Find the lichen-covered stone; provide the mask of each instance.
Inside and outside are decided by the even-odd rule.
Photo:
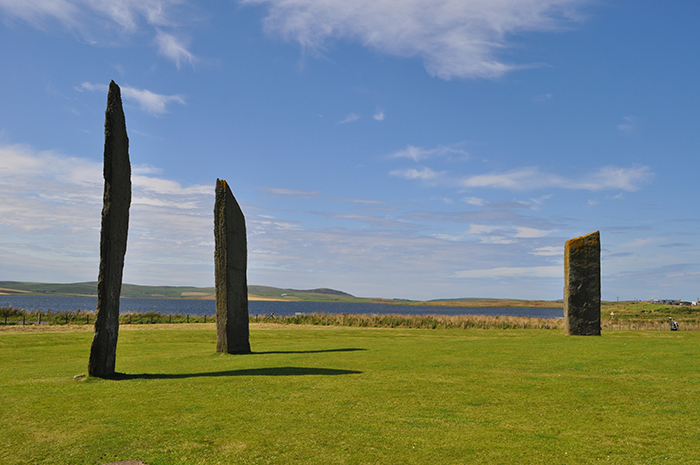
[[[564,309],[565,329],[566,335],[601,335],[600,304],[601,298],[600,251],[600,232],[596,232],[566,241],[564,258],[565,266]]]
[[[226,352],[232,354],[250,354],[247,284],[247,247],[245,218],[226,181],[217,179],[214,214],[215,220],[214,234],[215,238],[215,270],[217,333],[217,352]]]
[[[91,376],[107,377],[114,376],[119,323],[119,300],[121,291],[123,267],[127,244],[129,213],[131,198],[131,170],[128,149],[129,144],[119,88],[112,80],[109,87],[107,106],[105,114],[104,173],[104,189],[100,247],[100,262],[97,294],[97,314],[95,322],[95,330],[90,353],[88,371]]]

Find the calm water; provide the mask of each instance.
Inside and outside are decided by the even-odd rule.
[[[278,315],[293,315],[297,313],[325,313],[370,314],[460,315],[517,316],[547,318],[563,318],[563,309],[529,308],[489,308],[393,305],[369,303],[286,302],[249,301],[249,311],[251,315],[273,314]],[[124,313],[140,313],[154,311],[164,314],[215,315],[215,302],[211,300],[142,299],[136,298],[122,298],[120,302],[120,311]],[[27,310],[44,310],[61,311],[94,310],[96,306],[96,298],[88,297],[24,296],[0,296],[0,307],[10,307]]]

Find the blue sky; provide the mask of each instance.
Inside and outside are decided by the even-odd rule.
[[[98,270],[103,128],[107,86],[111,78],[121,86],[130,141],[133,194],[125,283],[213,286],[213,207],[215,178],[227,179],[247,218],[250,283],[295,288],[331,287],[362,296],[426,299],[455,297],[562,298],[564,241],[600,229],[602,246],[603,299],[697,298],[700,293],[700,210],[697,205],[700,137],[700,33],[697,27],[700,3],[611,0],[390,0],[258,0],[210,2],[183,0],[0,0],[0,280],[71,282],[96,280]]]

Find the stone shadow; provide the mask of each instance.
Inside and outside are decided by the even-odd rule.
[[[325,368],[297,367],[274,367],[270,368],[260,368],[233,370],[216,372],[173,374],[136,374],[116,373],[108,378],[114,380],[151,379],[182,379],[202,377],[224,377],[247,376],[307,376],[311,375],[332,376],[338,375],[361,374],[362,371]]]
[[[365,351],[369,349],[359,348],[342,348],[338,349],[324,349],[316,350],[294,351],[272,351],[252,352],[253,355],[283,354],[308,354],[321,353],[344,352]]]

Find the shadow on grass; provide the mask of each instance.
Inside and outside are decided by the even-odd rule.
[[[256,352],[252,352],[253,355],[278,354],[308,354],[319,353],[342,352],[365,351],[368,349],[360,348],[342,348],[338,349],[313,350],[297,351],[270,351]]]
[[[181,379],[203,377],[222,377],[245,376],[295,376],[318,375],[328,376],[337,375],[360,374],[362,371],[321,368],[293,367],[276,367],[274,368],[261,368],[199,373],[173,374],[133,374],[117,373],[108,379],[119,380],[144,379]]]

